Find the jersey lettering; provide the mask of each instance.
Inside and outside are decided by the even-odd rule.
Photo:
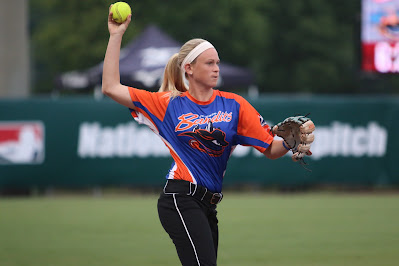
[[[180,116],[178,118],[180,121],[176,127],[174,132],[183,131],[184,131],[196,125],[201,125],[208,124],[209,122],[213,123],[224,122],[230,122],[232,119],[232,112],[228,113],[229,112],[225,112],[219,111],[219,112],[215,114],[215,113],[208,116],[205,116],[191,113],[187,113]]]

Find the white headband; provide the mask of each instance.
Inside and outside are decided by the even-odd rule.
[[[184,78],[185,70],[185,65],[190,63],[194,61],[200,54],[206,50],[214,47],[210,42],[206,41],[204,41],[195,47],[184,59],[181,65],[181,71]]]

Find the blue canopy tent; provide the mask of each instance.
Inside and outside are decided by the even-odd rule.
[[[150,25],[134,40],[121,49],[120,68],[121,83],[129,86],[156,91],[162,82],[164,67],[171,56],[179,51],[181,44],[163,32],[156,26]],[[61,74],[56,79],[56,88],[63,90],[77,90],[97,87],[101,86],[103,62],[84,71],[72,71]],[[220,76],[217,88],[233,89],[238,88],[247,88],[254,84],[254,78],[252,73],[247,69],[235,66],[222,62],[220,65]]]

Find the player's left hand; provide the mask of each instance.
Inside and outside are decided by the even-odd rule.
[[[287,118],[283,121],[279,123],[272,128],[272,132],[276,135],[282,138],[293,153],[292,158],[293,161],[297,161],[302,159],[306,155],[310,156],[312,154],[310,150],[312,144],[314,140],[314,136],[313,131],[315,130],[315,126],[312,120],[305,116],[295,116]]]

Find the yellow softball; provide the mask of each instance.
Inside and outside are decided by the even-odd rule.
[[[131,13],[131,10],[130,5],[124,2],[117,2],[113,4],[111,8],[111,12],[113,13],[113,20],[118,23],[123,23]]]

